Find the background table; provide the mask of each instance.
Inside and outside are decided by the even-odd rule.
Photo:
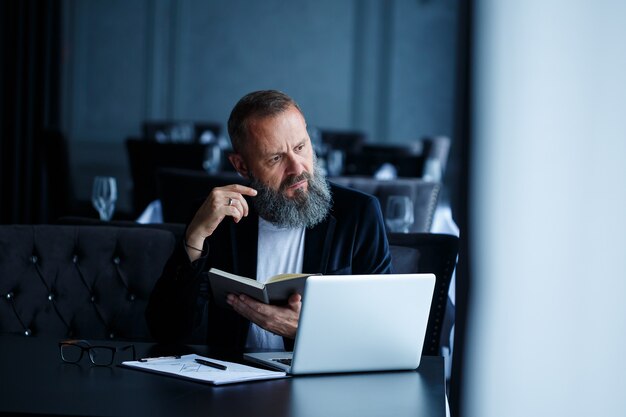
[[[232,416],[356,416],[445,416],[445,388],[442,357],[424,357],[418,371],[391,372],[308,376],[244,383],[215,387],[210,385],[118,367],[95,367],[86,356],[77,364],[65,364],[59,357],[58,340],[2,335],[0,339],[0,413],[12,413],[111,416],[175,415]],[[162,346],[143,343],[134,343],[139,357],[159,355],[166,353]],[[174,348],[179,353],[207,354],[204,346],[186,346]],[[108,345],[123,346],[123,342],[101,342]],[[115,362],[127,359],[121,356]]]

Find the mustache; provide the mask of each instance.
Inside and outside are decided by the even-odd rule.
[[[299,175],[295,175],[287,178],[282,182],[280,186],[279,191],[283,192],[284,191],[289,187],[301,181],[305,180],[310,181],[311,179],[311,175],[307,172],[306,171]]]

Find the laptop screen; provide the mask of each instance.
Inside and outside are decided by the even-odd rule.
[[[434,290],[435,278],[434,274],[389,274],[381,275],[314,276],[307,279],[290,372],[294,374],[417,369],[419,365]],[[251,359],[255,359],[254,355],[245,355]],[[268,359],[267,353],[263,358]]]

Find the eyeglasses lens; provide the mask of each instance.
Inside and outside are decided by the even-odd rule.
[[[65,344],[61,346],[61,355],[63,360],[67,362],[74,363],[78,362],[81,359],[83,350],[82,347],[72,344]]]
[[[111,349],[95,347],[91,347],[89,350],[90,360],[96,365],[110,365],[113,361],[114,351]]]

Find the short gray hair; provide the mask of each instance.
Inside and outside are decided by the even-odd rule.
[[[295,101],[285,93],[275,90],[262,90],[249,93],[240,99],[232,110],[228,122],[228,131],[234,151],[239,153],[242,149],[249,138],[248,125],[249,120],[256,117],[265,117],[277,115],[285,111],[290,107],[295,107],[302,114],[301,109]]]

